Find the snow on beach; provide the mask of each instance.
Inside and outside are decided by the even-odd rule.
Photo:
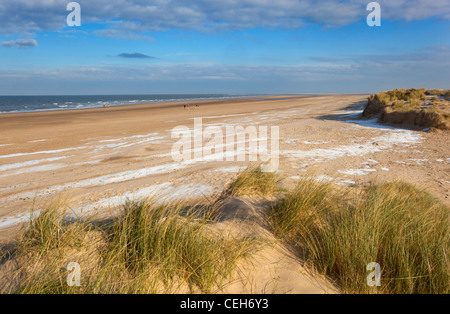
[[[42,155],[50,155],[50,158],[43,158],[0,164],[0,179],[26,174],[43,173],[66,168],[73,169],[82,166],[100,167],[106,159],[128,153],[131,149],[136,151],[147,145],[159,145],[162,149],[148,152],[139,159],[142,165],[133,169],[123,169],[82,179],[72,180],[69,175],[64,183],[51,185],[41,188],[14,193],[14,185],[3,184],[0,188],[0,193],[8,194],[0,197],[0,203],[5,204],[22,200],[55,195],[65,191],[86,189],[136,181],[162,175],[176,174],[183,177],[183,172],[203,164],[210,174],[219,173],[225,176],[234,176],[245,168],[241,165],[217,163],[243,155],[247,156],[258,153],[252,150],[249,144],[252,140],[248,139],[231,144],[224,140],[221,145],[210,145],[207,140],[201,148],[194,147],[186,152],[194,156],[207,150],[210,154],[188,160],[172,161],[170,148],[175,141],[170,137],[172,130],[117,137],[111,136],[88,140],[80,146],[57,149],[15,153],[0,155],[0,159],[7,160],[15,158],[26,159]],[[279,154],[284,161],[292,162],[291,170],[304,169],[312,165],[353,157],[361,158],[385,151],[407,149],[423,142],[424,138],[420,132],[395,128],[378,124],[375,120],[354,120],[358,111],[347,111],[345,116],[350,119],[342,122],[344,128],[359,129],[368,131],[367,135],[362,137],[354,137],[346,144],[339,145],[337,139],[310,137],[311,133],[300,137],[282,137],[280,143],[286,145],[278,150]],[[190,197],[194,198],[212,194],[215,190],[208,180],[215,175],[197,176],[201,181],[181,185],[176,182],[159,183],[137,188],[133,186],[128,190],[121,190],[119,195],[110,195],[94,200],[81,201],[75,209],[89,212],[94,209],[119,206],[127,199],[138,199],[154,193],[164,192],[171,195],[171,199]],[[292,109],[277,111],[270,114],[258,111],[250,114],[206,115],[203,127],[212,127],[225,128],[226,126],[276,124],[283,125],[285,120],[303,116],[313,109]],[[387,172],[391,170],[372,158],[348,168],[336,169],[337,173],[351,177],[368,175],[377,171],[373,166],[379,166],[382,171]],[[343,177],[332,178],[322,175],[318,179],[332,182],[339,185],[354,185],[356,180]],[[21,214],[0,221],[0,228],[28,219],[27,214]],[[257,143],[269,143],[273,138],[258,134]],[[411,158],[410,161],[422,166],[428,160]],[[245,144],[243,150],[229,150],[231,146]],[[46,142],[46,140],[32,140],[33,143]],[[292,179],[298,180],[301,176],[291,175]],[[194,135],[192,129],[185,134]],[[61,155],[70,151],[71,156]],[[268,151],[268,146],[259,149]],[[202,178],[207,181],[201,183]],[[208,164],[214,165],[212,169]],[[450,157],[445,161],[450,162]]]

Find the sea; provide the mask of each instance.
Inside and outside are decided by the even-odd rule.
[[[65,96],[0,96],[0,114],[9,113],[64,110],[94,108],[100,108],[106,106],[119,106],[133,104],[169,102],[177,102],[175,101],[186,102],[212,100],[217,100],[255,97],[260,95],[217,94],[164,94],[160,95],[87,95]]]

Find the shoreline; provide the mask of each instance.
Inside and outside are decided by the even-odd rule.
[[[0,112],[0,118],[2,115],[25,114],[37,113],[60,112],[76,112],[81,110],[106,109],[134,106],[138,106],[161,105],[166,104],[171,105],[189,103],[199,103],[241,101],[250,100],[267,101],[280,100],[290,98],[294,99],[301,97],[319,97],[326,96],[367,95],[365,94],[336,94],[332,93],[328,94],[311,94],[273,94],[250,96],[241,95],[236,97],[232,96],[225,98],[197,99],[161,101],[136,103],[127,103],[105,107],[100,106],[83,108],[78,108],[64,109],[60,108],[56,109],[45,109],[28,111],[10,112]],[[22,97],[20,96],[0,96],[1,97]],[[42,97],[40,96],[23,96],[26,97]],[[104,96],[102,95],[91,95],[94,96]],[[132,96],[141,96],[139,95],[129,95]],[[107,97],[112,95],[103,95]],[[54,97],[52,96],[43,96],[46,97]],[[85,96],[84,94],[79,96]],[[117,96],[123,96],[122,94]]]
[[[8,115],[13,114],[38,113],[41,112],[45,113],[48,112],[60,112],[58,111],[67,112],[84,110],[101,109],[107,109],[122,107],[127,106],[158,105],[162,106],[164,104],[174,105],[175,104],[207,102],[217,102],[226,101],[254,99],[277,97],[292,97],[303,96],[301,95],[286,95],[282,94],[278,95],[272,95],[256,95],[249,96],[241,95],[234,97],[234,96],[205,99],[200,99],[192,98],[194,99],[172,100],[163,101],[158,98],[158,101],[150,102],[142,102],[134,103],[130,102],[117,105],[113,105],[108,107],[104,107],[100,105],[91,107],[85,107],[65,109],[66,108],[47,109],[43,109],[24,111],[18,111],[4,112],[0,111],[0,116],[6,114]],[[20,96],[1,96],[4,97],[22,97]],[[93,95],[93,97],[100,97],[104,95],[98,95]],[[60,97],[58,96],[42,96],[45,97]],[[28,97],[42,97],[40,96],[25,96]],[[108,97],[111,95],[105,95],[103,96]],[[105,105],[109,102],[105,101]],[[134,96],[140,96],[139,94]],[[71,97],[70,95],[66,97]]]
[[[187,101],[179,101],[157,102],[150,103],[128,104],[106,107],[81,108],[73,109],[66,109],[44,110],[37,111],[15,112],[6,112],[0,113],[0,119],[6,116],[11,117],[15,117],[36,115],[39,116],[48,114],[49,115],[68,114],[88,112],[105,112],[131,110],[164,109],[172,108],[177,106],[181,106],[188,103],[190,104],[211,105],[223,104],[225,103],[230,104],[247,102],[252,101],[269,101],[301,98],[308,97],[320,97],[320,95],[314,96],[302,96],[280,95],[270,95],[272,96],[267,96],[244,98],[217,99],[209,100]],[[276,97],[278,99],[270,99]]]

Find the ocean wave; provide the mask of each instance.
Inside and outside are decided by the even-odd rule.
[[[144,97],[135,98],[128,95],[123,95],[113,96],[109,95],[101,96],[14,96],[0,96],[0,114],[48,111],[69,110],[77,109],[100,108],[106,106],[120,106],[134,104],[155,103],[178,102],[187,102],[230,99],[255,97],[264,95],[208,94],[198,94],[194,95],[144,95]]]

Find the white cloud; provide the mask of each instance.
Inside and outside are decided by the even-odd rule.
[[[450,70],[450,47],[430,47],[425,50],[403,55],[369,56],[350,57],[338,63],[315,63],[311,65],[283,66],[270,66],[258,65],[236,66],[216,64],[187,64],[115,65],[103,65],[78,67],[72,66],[57,68],[45,68],[21,70],[0,70],[0,94],[21,94],[25,92],[32,94],[47,94],[134,93],[236,93],[293,93],[304,92],[309,93],[322,92],[363,93],[404,87],[447,88],[449,83],[448,74]]]
[[[121,34],[128,33],[139,37],[144,32],[177,29],[208,31],[252,28],[256,27],[275,28],[295,28],[312,23],[330,27],[337,27],[350,24],[364,19],[367,14],[366,7],[369,0],[325,0],[319,1],[309,0],[191,0],[114,0],[78,0],[81,6],[82,23],[98,22]],[[32,31],[47,30],[59,30],[64,28],[68,11],[66,11],[67,0],[2,0],[0,6],[0,34],[15,34]],[[382,10],[382,19],[411,21],[431,18],[450,19],[450,2],[446,0],[379,0]],[[98,33],[103,36],[109,33]]]
[[[16,39],[18,40],[5,41],[1,43],[0,44],[1,47],[8,47],[25,48],[29,48],[33,47],[38,46],[38,44],[36,40],[32,39]]]

